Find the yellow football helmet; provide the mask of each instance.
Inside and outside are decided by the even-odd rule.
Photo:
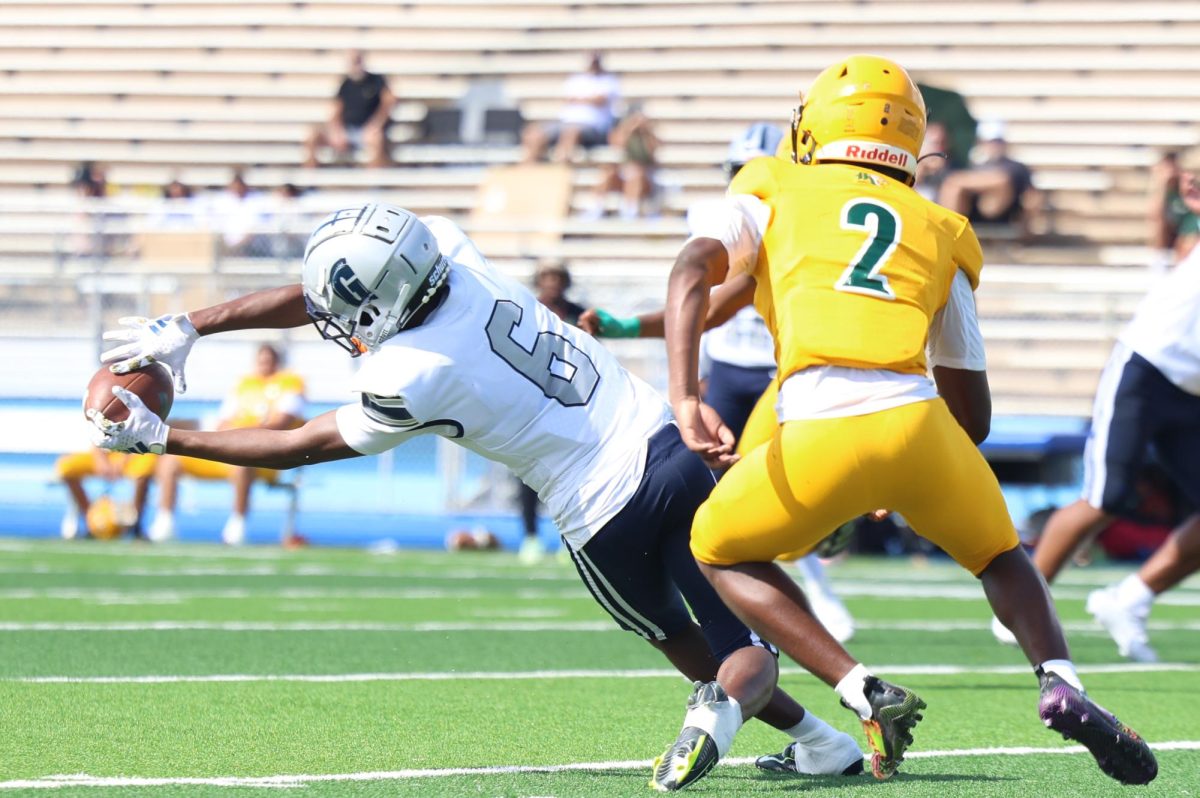
[[[853,55],[823,70],[801,97],[801,103],[793,113],[791,142],[792,158],[796,163],[811,164],[831,161],[861,163],[865,165],[890,167],[908,175],[911,185],[926,129],[926,109],[921,93],[906,71],[894,61],[871,55]]]
[[[88,530],[92,537],[101,540],[108,540],[118,538],[124,531],[125,526],[122,522],[121,513],[116,503],[108,496],[101,496],[92,502],[86,514],[86,522]]]

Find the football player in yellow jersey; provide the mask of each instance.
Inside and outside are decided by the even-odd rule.
[[[793,164],[765,157],[747,164],[730,186],[729,211],[759,235],[759,247],[729,249],[722,240],[696,238],[684,245],[670,276],[666,314],[671,399],[684,441],[713,466],[733,465],[695,516],[691,549],[720,596],[750,627],[831,686],[864,723],[877,777],[889,777],[902,758],[925,703],[910,690],[879,680],[835,642],[810,613],[804,593],[773,561],[806,549],[845,521],[879,507],[890,507],[979,578],[995,613],[1018,638],[1041,683],[1040,716],[1047,726],[1087,746],[1104,772],[1123,783],[1147,783],[1158,773],[1155,758],[1142,739],[1085,695],[1044,583],[1020,547],[997,482],[977,448],[990,426],[990,398],[973,298],[983,260],[978,242],[967,220],[924,199],[910,188],[927,121],[923,99],[903,67],[884,58],[854,55],[823,70],[803,96],[792,125]],[[775,337],[779,358],[779,426],[769,441],[738,460],[729,428],[698,398],[697,352],[710,286],[742,272],[756,278],[755,302]],[[668,787],[687,785],[689,772],[706,773],[718,757],[711,729],[686,726],[664,756],[675,772]],[[724,737],[741,717],[715,701],[689,710],[689,718],[707,716]]]
[[[254,371],[241,378],[222,404],[218,412],[220,429],[266,428],[271,429],[288,429],[300,426],[303,421],[305,387],[303,379],[296,373],[282,368],[280,352],[268,344],[262,344],[256,354]],[[229,480],[234,488],[233,510],[222,530],[222,541],[231,545],[239,545],[245,540],[245,518],[248,511],[251,490],[254,480],[275,481],[278,472],[270,469],[253,469],[192,457],[165,455],[160,459],[156,475],[160,488],[158,511],[148,533],[152,541],[165,541],[175,536],[174,512],[179,478],[185,476],[209,480]],[[296,545],[300,540],[284,539],[284,545]]]

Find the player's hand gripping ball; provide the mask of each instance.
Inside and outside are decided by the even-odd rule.
[[[165,450],[168,429],[164,421],[170,410],[174,399],[173,381],[170,373],[160,365],[152,364],[144,368],[124,374],[114,374],[107,368],[100,369],[89,383],[84,401],[84,415],[92,424],[92,443],[107,450],[162,454]]]

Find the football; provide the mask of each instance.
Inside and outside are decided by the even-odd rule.
[[[122,421],[128,416],[128,410],[124,403],[112,394],[112,386],[121,386],[140,397],[149,410],[165,420],[171,409],[174,396],[172,377],[166,368],[156,363],[147,367],[122,375],[115,374],[106,366],[97,371],[88,384],[84,402],[84,411],[94,408],[111,421]]]

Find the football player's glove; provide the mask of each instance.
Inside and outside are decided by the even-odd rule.
[[[112,386],[112,393],[129,408],[129,415],[125,420],[117,422],[110,421],[95,408],[91,408],[86,411],[87,418],[93,423],[90,435],[92,444],[102,449],[143,454],[149,453],[162,455],[165,451],[169,428],[165,422],[147,408],[139,396],[119,386]]]
[[[106,331],[103,335],[103,340],[122,343],[114,348],[104,352],[101,356],[102,363],[109,365],[112,372],[122,374],[137,370],[156,362],[165,365],[172,374],[176,392],[181,394],[186,391],[184,365],[192,346],[199,336],[186,314],[168,314],[152,320],[142,317],[122,317],[117,322],[126,329]]]

